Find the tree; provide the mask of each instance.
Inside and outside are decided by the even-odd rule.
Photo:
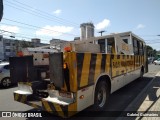
[[[148,57],[156,57],[156,53],[157,53],[156,49],[153,49],[151,46],[147,45],[147,53]]]

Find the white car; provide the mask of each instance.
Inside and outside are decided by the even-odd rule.
[[[10,72],[9,63],[7,62],[4,62],[0,63],[0,84],[4,87],[9,87],[11,84],[10,76]]]
[[[155,65],[160,65],[160,58],[159,58],[153,62]]]

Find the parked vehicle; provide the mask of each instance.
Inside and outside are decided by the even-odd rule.
[[[9,87],[11,85],[10,74],[9,62],[4,62],[0,63],[0,84],[4,87]]]
[[[160,65],[160,58],[159,58],[153,62],[155,65]]]
[[[148,64],[150,64],[154,62],[155,58],[153,57],[149,57],[148,60]]]

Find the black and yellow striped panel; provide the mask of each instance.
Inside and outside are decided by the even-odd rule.
[[[27,101],[27,95],[20,94],[16,93],[14,93],[14,100],[22,103],[26,103]]]
[[[61,89],[60,87],[59,90],[74,92],[77,92],[77,90],[81,89],[84,87],[86,87],[94,84],[94,83],[97,79],[102,73],[108,74],[112,77],[115,77],[126,74],[127,72],[131,72],[134,70],[138,69],[142,66],[143,62],[143,56],[137,55],[116,55],[112,54],[90,53],[82,53],[70,52],[66,52],[68,53],[64,53],[64,63],[67,63],[69,70],[69,82],[64,81],[64,85]]]
[[[30,86],[32,86],[32,83],[30,82],[18,82],[18,84],[22,84]]]
[[[141,68],[143,64],[144,65],[145,65],[145,61],[144,57],[145,59],[144,55],[136,55],[134,56],[135,64],[135,70]]]
[[[136,55],[134,56],[135,60],[135,70],[138,69],[139,63],[138,59],[138,55]]]
[[[33,107],[33,108],[40,109],[41,109],[41,106],[37,105],[38,104],[31,103],[27,101],[27,103],[26,104]]]
[[[56,104],[48,101],[42,100],[42,109],[44,109],[46,111],[54,114],[62,117],[68,117],[68,107],[66,104],[65,106],[63,105]]]
[[[94,75],[94,82],[95,82],[97,78],[100,74],[101,70],[102,56],[102,54],[97,54],[96,64],[95,71],[93,75]]]
[[[70,91],[75,92],[77,92],[77,64],[76,53],[75,52],[71,52],[69,58],[69,67],[70,67],[69,71],[70,75],[69,73],[70,83]]]
[[[77,79],[78,89],[79,89],[85,86],[93,85],[94,83],[94,82],[101,73],[109,72],[110,71],[109,67],[110,69],[110,55],[104,54],[85,53],[78,53],[76,54],[77,62]]]
[[[22,94],[14,93],[14,100],[22,103],[26,104],[35,108],[40,108],[41,110],[41,106],[37,105],[33,103],[31,103],[28,101],[27,100],[27,95]]]
[[[73,102],[75,103],[71,103],[68,107],[68,117],[75,115],[78,111],[77,110],[77,102]]]
[[[142,58],[143,65],[145,65],[145,60],[143,55]]]
[[[120,55],[112,55],[111,63],[112,65],[112,77],[116,77],[126,73],[126,57],[128,56]]]
[[[131,55],[127,55],[126,60],[126,68],[127,72],[132,72],[134,69],[134,57]]]
[[[69,70],[69,80],[66,80],[66,78],[64,78],[64,83],[63,87],[59,88],[58,89],[58,90],[67,91],[73,92],[77,92],[77,68],[76,53],[74,52],[67,52],[63,54],[63,59],[64,61],[62,62],[67,63],[67,66]],[[54,88],[55,89],[57,89],[55,85]]]

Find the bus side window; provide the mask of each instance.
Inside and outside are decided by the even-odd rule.
[[[107,53],[115,53],[116,51],[115,45],[115,41],[114,38],[107,38]]]
[[[136,43],[138,43],[136,39],[133,39],[133,43],[134,55],[138,55],[138,44]]]
[[[143,43],[139,41],[137,41],[138,49],[138,55],[143,55]]]
[[[105,53],[105,39],[102,39],[98,40],[98,42],[99,46],[100,44],[100,51],[101,53]]]
[[[142,42],[139,42],[139,55],[143,55],[143,46]]]

